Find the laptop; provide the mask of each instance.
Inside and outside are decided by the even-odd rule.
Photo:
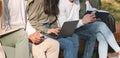
[[[74,32],[74,30],[75,30],[77,25],[79,21],[77,20],[75,21],[70,21],[64,22],[64,23],[59,33],[58,32],[58,36],[57,36],[54,34],[45,34],[44,32],[40,32],[44,35],[45,35],[46,38],[46,36],[54,39],[61,38],[71,37]]]

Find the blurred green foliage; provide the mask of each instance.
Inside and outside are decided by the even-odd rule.
[[[120,0],[89,0],[92,6],[98,9],[104,10],[108,11],[114,16],[116,23],[120,23]],[[80,0],[81,7],[80,12],[80,18],[82,18],[85,12],[85,0]]]
[[[104,1],[100,1],[102,2],[101,7],[101,9],[109,11],[114,17],[116,21],[116,23],[120,23],[120,0],[106,0],[108,1],[102,0]]]

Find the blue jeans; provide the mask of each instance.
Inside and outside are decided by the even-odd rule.
[[[60,48],[64,51],[64,58],[78,58],[78,54],[79,44],[78,36],[75,34],[74,33],[71,37],[61,38],[59,38],[57,39],[60,44]],[[50,28],[50,25],[49,24],[45,24],[46,29],[47,28]]]
[[[91,32],[91,30],[89,30],[89,24],[88,24],[86,25],[85,25],[75,30],[75,33],[79,35],[79,39],[82,40],[80,39],[86,40],[86,42],[84,52],[83,58],[92,58],[93,53],[94,49],[95,41],[96,39],[95,34],[94,36]]]
[[[58,40],[60,44],[60,48],[64,50],[64,58],[78,58],[78,54],[79,44],[78,36],[74,34],[73,35],[72,37],[63,38],[59,38]]]
[[[108,44],[113,48],[114,51],[115,49],[115,53],[116,52],[120,51],[120,48],[117,43],[114,37],[114,36],[110,30],[106,25],[105,23],[101,22],[93,22],[95,23],[88,24],[88,29],[90,32],[88,33],[90,33],[95,36],[96,36],[99,43],[99,47],[98,51],[99,55],[99,58],[107,58]],[[103,48],[104,46],[104,50]]]

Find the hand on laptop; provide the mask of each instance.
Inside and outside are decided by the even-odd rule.
[[[60,28],[52,28],[47,30],[49,31],[46,33],[50,34],[53,34],[58,35],[59,31],[60,33]]]

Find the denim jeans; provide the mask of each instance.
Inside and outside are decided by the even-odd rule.
[[[120,51],[120,48],[117,43],[114,37],[114,36],[110,30],[106,25],[105,23],[101,22],[95,22],[87,25],[88,27],[88,29],[92,35],[96,36],[99,43],[99,52],[98,50],[99,54],[99,58],[107,58],[108,44],[113,48],[114,51],[115,49],[115,53],[116,52]]]
[[[74,34],[73,35],[72,37],[63,38],[59,38],[58,40],[60,44],[60,48],[64,50],[64,58],[79,58],[77,57],[78,55],[79,43],[78,36]]]
[[[79,44],[78,36],[75,34],[74,33],[71,37],[61,38],[59,38],[57,39],[60,44],[60,48],[64,51],[64,58],[78,58],[78,54]],[[43,25],[47,28],[50,28],[50,25],[48,24]]]
[[[95,34],[94,36],[91,32],[91,30],[89,30],[89,28],[88,24],[86,25],[85,25],[75,30],[75,33],[77,33],[79,37],[80,41],[82,38],[82,40],[86,40],[86,42],[84,52],[83,58],[92,58],[93,53],[94,49],[95,41],[96,39]]]

